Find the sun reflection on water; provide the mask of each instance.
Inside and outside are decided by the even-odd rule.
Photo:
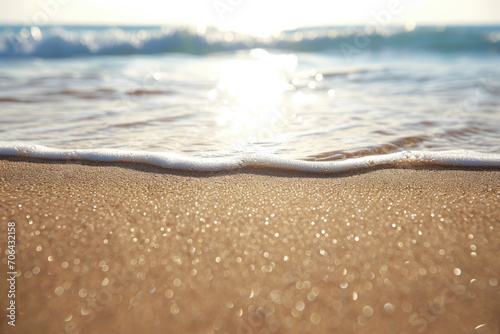
[[[295,87],[288,81],[287,76],[295,70],[297,65],[297,59],[295,55],[273,55],[262,49],[255,49],[250,52],[250,57],[245,59],[230,60],[222,64],[218,69],[218,75],[219,79],[217,87],[209,91],[207,95],[209,99],[219,103],[216,120],[218,126],[221,130],[215,135],[226,142],[232,151],[240,151],[253,152],[262,151],[263,147],[256,144],[276,144],[284,140],[285,134],[280,130],[284,128],[284,117],[286,110],[284,103],[285,93],[289,91],[293,91]],[[277,145],[268,145],[274,147]]]

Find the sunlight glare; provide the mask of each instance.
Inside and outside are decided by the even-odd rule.
[[[279,128],[285,111],[283,107],[284,92],[294,89],[292,85],[288,83],[286,75],[295,69],[297,65],[297,59],[295,55],[273,55],[262,49],[255,49],[250,52],[250,58],[226,61],[219,70],[219,83],[216,89],[209,92],[208,97],[212,99],[221,99],[223,104],[219,109],[219,116],[216,122],[225,130],[220,135],[226,138],[229,145],[240,150],[249,145],[265,142],[275,142],[280,140]]]

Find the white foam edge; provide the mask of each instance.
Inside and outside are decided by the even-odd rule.
[[[236,170],[246,167],[254,167],[285,170],[290,171],[327,174],[353,171],[384,166],[414,166],[431,165],[453,167],[500,167],[500,154],[482,153],[471,151],[402,151],[388,154],[376,155],[333,161],[309,161],[299,160],[268,154],[251,154],[228,157],[206,158],[188,157],[173,153],[122,150],[110,149],[59,149],[21,143],[0,142],[0,156],[30,158],[61,161],[69,160],[99,162],[132,163],[145,164],[167,169],[205,172],[226,171]]]

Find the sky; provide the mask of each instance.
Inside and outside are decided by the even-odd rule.
[[[343,25],[354,24],[361,25],[376,22],[417,25],[428,24],[448,25],[453,24],[500,24],[500,0],[316,0],[139,0],[0,0],[0,24],[33,25],[160,25],[177,24],[200,25],[214,25],[224,29],[263,34],[304,26],[325,25]]]

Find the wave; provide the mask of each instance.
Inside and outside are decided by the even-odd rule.
[[[133,151],[106,149],[59,149],[36,145],[5,143],[0,143],[0,156],[6,157],[27,158],[61,161],[83,161],[107,163],[125,163],[144,164],[171,170],[198,172],[210,172],[235,171],[247,168],[300,172],[318,174],[331,174],[353,172],[368,169],[374,169],[386,167],[463,167],[500,168],[500,154],[489,154],[470,151],[407,151],[333,161],[323,161],[325,162],[297,160],[269,154],[250,154],[233,157],[213,158],[202,158],[186,157],[172,153]]]
[[[214,28],[199,30],[185,28],[133,27],[6,27],[0,28],[0,58],[27,57],[52,58],[79,57],[102,55],[124,55],[169,53],[206,54],[256,48],[275,49],[294,52],[313,52],[328,51],[351,56],[366,51],[380,51],[391,50],[407,52],[424,51],[444,53],[457,52],[498,53],[500,49],[500,27],[474,27],[470,26],[441,28],[437,27],[421,27],[408,31],[401,27],[318,27],[284,31],[265,38],[234,32],[220,31]]]

